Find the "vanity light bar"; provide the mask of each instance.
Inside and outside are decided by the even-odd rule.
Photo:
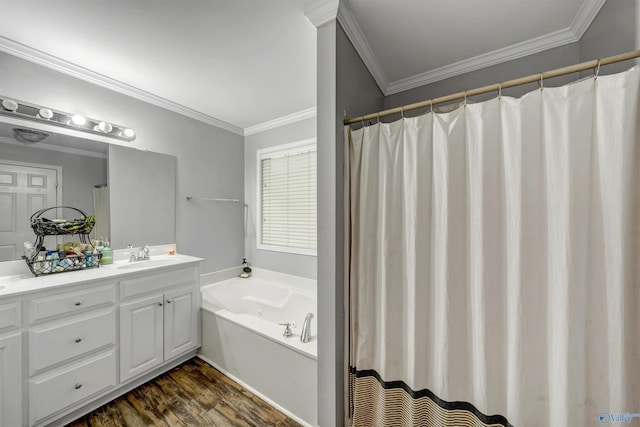
[[[127,141],[133,141],[136,137],[135,132],[130,128],[112,123],[95,119],[88,118],[78,114],[69,113],[42,106],[8,98],[0,95],[0,115],[30,120],[32,121],[50,124],[70,129],[106,136],[117,139]]]

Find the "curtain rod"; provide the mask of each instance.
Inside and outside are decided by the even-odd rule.
[[[345,125],[362,122],[366,120],[374,119],[404,112],[455,100],[460,99],[522,85],[534,82],[542,82],[547,79],[592,69],[599,71],[599,67],[623,61],[640,57],[640,50],[637,50],[596,60],[589,61],[574,65],[503,82],[490,85],[437,98],[377,112],[354,118],[344,120]]]
[[[189,201],[193,199],[203,200],[210,201],[214,201],[227,202],[238,203],[240,199],[232,198],[218,198],[206,197],[190,196],[186,196],[186,200]]]

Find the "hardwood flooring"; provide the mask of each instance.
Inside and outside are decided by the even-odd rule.
[[[301,426],[295,422],[200,359],[195,358],[122,396],[68,425],[68,427],[123,427],[155,426],[188,427],[213,426],[227,427],[232,426],[269,426],[288,427]]]

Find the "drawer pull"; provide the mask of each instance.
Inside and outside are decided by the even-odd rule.
[[[81,388],[82,388],[82,384],[80,383],[76,383],[74,387],[77,390]]]
[[[158,302],[158,306],[163,306],[163,303],[162,302]]]
[[[79,343],[82,342],[82,337],[78,337],[75,339],[75,343]]]
[[[74,306],[79,306],[83,303],[82,302],[81,300],[76,300],[74,304],[76,305]]]
[[[166,301],[168,304],[172,303],[172,301],[173,300],[169,299]]]

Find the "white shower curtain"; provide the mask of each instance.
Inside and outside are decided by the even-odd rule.
[[[349,213],[350,416],[353,426],[485,426],[585,426],[637,415],[640,426],[640,230],[640,69],[533,92],[519,99],[504,97],[465,106],[446,114],[431,114],[345,131],[349,144],[347,209]]]
[[[110,233],[109,202],[109,191],[107,186],[100,187],[96,187],[92,188],[95,220],[94,233],[94,239],[106,238],[109,239]]]

